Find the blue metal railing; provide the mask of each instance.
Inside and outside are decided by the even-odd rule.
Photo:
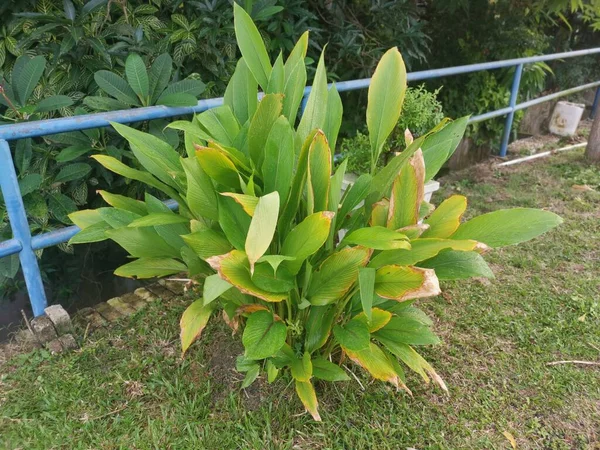
[[[5,201],[11,227],[13,234],[13,238],[0,243],[0,258],[18,253],[34,315],[38,316],[44,313],[47,302],[35,251],[41,249],[66,242],[79,231],[78,227],[72,226],[31,237],[28,222],[8,141],[109,126],[111,122],[127,123],[171,117],[201,112],[223,104],[223,97],[199,101],[195,107],[174,107],[156,106],[62,118],[20,123],[0,126],[0,187]],[[600,99],[600,80],[530,100],[519,104],[517,102],[522,71],[525,64],[596,54],[600,54],[600,47],[591,49],[468,65],[408,73],[408,81],[411,82],[475,72],[511,67],[516,68],[513,78],[509,105],[505,108],[470,117],[469,123],[478,122],[501,116],[506,116],[505,126],[500,149],[500,156],[505,157],[515,112],[540,103],[577,92],[596,87],[597,88],[591,116],[595,115]],[[339,92],[368,88],[371,79],[360,79],[335,83]],[[304,101],[312,88],[306,87]],[[173,202],[169,202],[170,208],[177,205]]]

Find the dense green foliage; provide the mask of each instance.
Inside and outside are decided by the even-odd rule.
[[[306,82],[305,56],[308,45],[308,32],[302,35],[284,62],[281,53],[273,63],[258,30],[245,10],[234,4],[235,30],[241,57],[225,92],[224,105],[201,113],[190,121],[171,122],[170,127],[184,131],[187,157],[181,157],[171,145],[151,135],[117,123],[112,125],[128,142],[141,167],[139,171],[108,155],[93,156],[103,167],[159,190],[179,203],[177,214],[147,192],[143,201],[103,192],[110,207],[78,211],[69,216],[82,229],[70,243],[86,243],[112,239],[134,258],[114,272],[123,277],[151,278],[184,272],[202,287],[201,297],[192,302],[180,318],[182,353],[187,351],[219,309],[234,333],[240,332],[245,354],[238,356],[236,369],[246,375],[241,387],[248,387],[263,373],[271,383],[280,376],[292,376],[298,396],[314,420],[321,421],[313,378],[333,382],[350,380],[341,366],[346,357],[375,377],[409,393],[403,365],[447,391],[444,381],[414,347],[440,343],[431,329],[433,322],[413,304],[415,300],[440,294],[439,281],[494,276],[481,254],[490,249],[525,242],[561,224],[561,217],[548,211],[526,208],[499,210],[461,222],[468,203],[466,197],[454,194],[435,208],[424,200],[424,186],[452,154],[466,130],[467,118],[445,121],[416,139],[406,132],[403,150],[377,169],[388,139],[396,128],[406,91],[406,69],[399,51],[392,47],[380,59],[369,86],[366,119],[370,149],[370,168],[342,195],[341,189],[347,163],[333,170],[333,151],[342,120],[342,103],[335,86],[328,90],[326,68],[321,55],[306,107],[298,119],[298,110]],[[257,102],[259,85],[266,94]]]

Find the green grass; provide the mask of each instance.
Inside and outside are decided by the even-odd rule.
[[[10,449],[234,449],[417,449],[512,448],[503,431],[513,435],[520,449],[591,449],[600,447],[600,367],[572,365],[546,366],[548,362],[565,359],[600,361],[600,193],[571,189],[585,178],[591,185],[600,179],[600,171],[580,162],[581,152],[497,171],[469,169],[443,181],[443,195],[459,192],[470,197],[470,215],[503,207],[522,206],[547,208],[562,215],[566,222],[553,232],[530,243],[493,252],[487,256],[496,274],[496,280],[446,283],[445,295],[419,303],[433,318],[443,344],[423,349],[424,356],[433,364],[449,386],[449,397],[433,386],[423,386],[417,376],[409,375],[408,384],[415,394],[412,398],[379,382],[372,382],[356,368],[352,368],[364,387],[364,391],[355,380],[344,384],[317,384],[323,423],[313,423],[296,398],[289,380],[282,379],[271,385],[261,382],[240,393],[241,376],[234,371],[234,357],[241,347],[223,326],[214,321],[183,361],[179,356],[178,321],[186,302],[157,303],[112,328],[89,336],[80,350],[64,356],[50,356],[44,350],[16,357],[0,369],[0,447]]]

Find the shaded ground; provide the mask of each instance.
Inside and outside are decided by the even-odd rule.
[[[184,360],[179,359],[178,321],[187,301],[156,304],[112,328],[89,336],[80,351],[55,358],[41,351],[17,357],[0,368],[0,448],[54,449],[151,449],[407,449],[510,449],[509,436],[513,436],[519,449],[600,449],[600,367],[569,364],[547,366],[548,362],[574,359],[600,362],[600,170],[581,163],[581,151],[498,170],[485,166],[468,169],[443,180],[443,196],[458,192],[470,197],[470,215],[512,206],[543,207],[561,214],[566,221],[559,229],[532,242],[492,253],[488,258],[497,276],[496,280],[447,283],[445,295],[419,303],[432,317],[443,344],[423,351],[449,385],[450,397],[433,387],[421,385],[417,376],[409,375],[408,384],[415,396],[411,398],[379,382],[371,383],[357,368],[353,369],[366,389],[362,390],[357,382],[317,386],[324,423],[314,423],[304,412],[288,380],[283,379],[270,386],[263,383],[249,393],[238,391],[240,376],[233,370],[238,346],[224,327],[214,322]]]

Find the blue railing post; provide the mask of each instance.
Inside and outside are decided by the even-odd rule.
[[[36,255],[31,244],[31,235],[14,165],[8,142],[0,139],[0,184],[14,238],[20,242],[22,248],[19,254],[22,269],[33,310],[34,316],[42,315],[47,304],[46,298]]]
[[[597,112],[598,106],[600,102],[600,87],[597,87],[593,103],[591,110],[590,117],[592,119],[594,119]]]
[[[523,63],[516,65],[516,68],[511,89],[511,95],[509,105],[511,109],[506,118],[505,126],[503,134],[501,146],[500,151],[500,156],[505,157],[507,153],[507,149],[509,141],[514,115],[515,110],[514,109],[516,105],[519,91],[520,82],[522,74],[523,67]]]

